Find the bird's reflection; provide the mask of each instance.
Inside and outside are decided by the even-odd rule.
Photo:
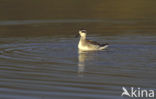
[[[78,73],[83,73],[85,68],[85,64],[86,58],[87,57],[86,52],[82,52],[79,51],[78,55],[79,53],[78,60],[79,60],[78,67]]]
[[[84,74],[86,64],[94,58],[93,55],[94,57],[93,52],[89,52],[79,51],[78,54],[78,72],[79,76],[83,76],[83,72]]]

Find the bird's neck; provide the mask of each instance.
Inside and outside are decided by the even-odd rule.
[[[86,39],[86,36],[81,36],[81,39],[84,40]]]

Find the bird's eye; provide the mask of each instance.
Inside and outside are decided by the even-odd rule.
[[[82,30],[82,32],[86,32],[86,30]]]

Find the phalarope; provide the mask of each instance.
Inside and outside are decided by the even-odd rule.
[[[108,47],[108,43],[101,44],[97,42],[86,39],[87,33],[87,31],[85,30],[79,30],[79,34],[75,36],[78,37],[80,34],[80,40],[78,46],[79,50],[82,51],[87,51],[98,50],[102,50]]]

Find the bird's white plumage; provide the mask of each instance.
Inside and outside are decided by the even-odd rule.
[[[83,51],[87,51],[98,50],[102,50],[108,47],[108,44],[100,44],[94,41],[88,40],[86,38],[86,34],[87,36],[86,31],[87,30],[80,30],[79,32],[80,36],[80,40],[78,46],[79,50]]]

